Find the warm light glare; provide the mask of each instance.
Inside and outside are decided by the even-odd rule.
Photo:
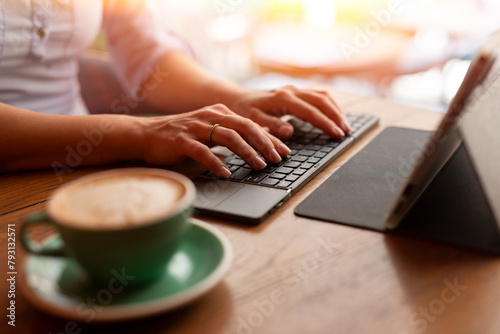
[[[304,11],[304,18],[306,22],[312,26],[319,27],[331,27],[335,22],[337,14],[335,3],[333,0],[303,0]]]
[[[248,22],[245,16],[241,15],[224,15],[226,16],[217,17],[209,21],[206,26],[207,35],[213,40],[220,41],[229,41],[244,37],[248,32],[249,27]]]
[[[428,54],[431,53],[437,53],[442,52],[444,48],[448,45],[449,40],[447,32],[444,28],[434,27],[422,27],[416,31],[414,38],[414,42],[417,49]]]

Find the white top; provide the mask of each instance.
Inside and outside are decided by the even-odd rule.
[[[166,30],[158,16],[158,11],[151,10],[148,0],[0,0],[0,102],[36,111],[55,114],[80,114],[86,112],[79,105],[78,58],[94,40],[101,27],[106,37],[111,55],[119,77],[125,87],[130,90],[138,87],[143,79],[152,71],[162,55],[171,50],[189,50],[188,46]]]

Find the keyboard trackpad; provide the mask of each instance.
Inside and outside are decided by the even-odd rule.
[[[219,214],[236,215],[244,217],[248,219],[259,219],[264,216],[290,194],[288,190],[278,189],[253,185],[214,180],[203,180],[196,182],[198,192],[195,204],[196,209],[208,209]]]

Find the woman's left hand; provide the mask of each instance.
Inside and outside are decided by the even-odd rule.
[[[350,132],[351,130],[345,117],[339,106],[335,102],[328,93],[324,91],[299,89],[293,86],[287,86],[282,88],[269,91],[261,91],[253,90],[247,91],[234,99],[232,103],[227,105],[231,110],[238,114],[249,118],[263,127],[269,128],[270,132],[280,138],[285,139],[290,137],[293,133],[293,127],[279,118],[285,114],[290,114],[308,122],[321,129],[327,134],[335,138],[339,138]]]

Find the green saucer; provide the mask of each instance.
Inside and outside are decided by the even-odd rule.
[[[220,231],[208,224],[192,218],[186,235],[177,252],[166,267],[163,275],[152,283],[140,288],[127,286],[126,276],[113,281],[109,286],[97,286],[92,284],[85,272],[71,259],[55,257],[28,255],[24,265],[24,277],[21,281],[23,291],[28,299],[36,306],[47,313],[74,320],[88,322],[93,321],[106,322],[130,320],[153,315],[170,310],[190,302],[211,289],[220,281],[228,270],[232,259],[232,251],[229,241]],[[58,237],[46,240],[45,245],[60,241]]]

